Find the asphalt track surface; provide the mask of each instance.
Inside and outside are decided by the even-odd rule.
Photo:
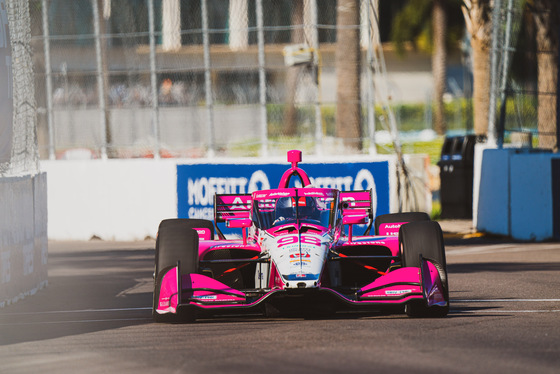
[[[0,310],[0,373],[301,373],[364,373],[368,372],[459,373],[560,373],[560,243],[516,243],[484,239],[459,240],[451,238],[446,245],[452,304],[449,317],[441,319],[411,319],[403,315],[363,314],[341,314],[329,319],[280,318],[272,319],[259,316],[238,316],[201,320],[194,324],[157,324],[152,322],[151,315],[154,242],[115,243],[115,242],[49,242],[49,286],[35,295]]]

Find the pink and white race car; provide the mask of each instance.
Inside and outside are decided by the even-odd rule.
[[[215,222],[198,219],[169,219],[161,222],[156,243],[153,316],[156,321],[193,321],[199,317],[244,311],[257,311],[269,316],[316,313],[322,315],[348,309],[403,312],[412,317],[445,317],[449,310],[449,295],[444,247],[441,227],[424,213],[413,212],[389,214],[373,217],[371,191],[340,191],[336,189],[312,187],[308,176],[298,165],[301,160],[301,151],[288,151],[288,161],[293,165],[283,175],[278,188],[239,195],[215,195],[214,206]],[[218,224],[241,230],[238,238],[226,239]],[[292,176],[300,177],[302,188],[289,188]],[[357,235],[354,231],[355,225],[366,225],[365,234]]]

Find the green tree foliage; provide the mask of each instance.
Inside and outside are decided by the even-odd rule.
[[[404,56],[406,52],[406,45],[409,44],[415,49],[423,51],[427,53],[432,53],[433,46],[432,27],[432,12],[433,0],[409,0],[400,11],[394,17],[391,30],[391,42],[393,43],[398,54]],[[464,22],[461,10],[462,1],[458,0],[446,0],[447,18],[447,49],[452,50],[458,48],[459,42],[463,36],[464,28]]]

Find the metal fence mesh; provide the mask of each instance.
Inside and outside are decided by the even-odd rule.
[[[38,173],[38,157],[35,113],[36,109],[33,76],[33,68],[32,53],[30,43],[31,38],[29,8],[28,2],[24,0],[7,0],[0,11],[1,23],[9,25],[9,40],[11,44],[11,56],[7,56],[2,63],[7,65],[8,71],[8,81],[3,88],[9,95],[13,102],[13,117],[9,118],[12,111],[4,112],[6,126],[11,126],[11,130],[4,134],[11,138],[11,146],[8,152],[10,153],[9,160],[0,163],[0,176],[7,176],[33,174]],[[6,32],[4,26],[2,32]]]
[[[244,156],[283,154],[287,148],[298,147],[308,153],[347,152],[336,128],[337,106],[337,35],[341,30],[337,23],[337,6],[341,0],[120,0],[30,0],[32,43],[35,61],[40,149],[41,157],[199,157],[211,155]],[[540,56],[551,52],[535,47],[538,28],[532,20],[536,12],[547,12],[548,8],[538,9],[521,0],[500,0],[498,60],[494,90],[496,127],[505,132],[505,141],[531,133],[537,145],[548,130],[542,128],[545,96],[555,97],[554,88],[538,84],[536,68]],[[359,1],[360,17],[356,24],[344,27],[359,29],[361,50],[359,100],[362,108],[359,134],[362,147],[349,152],[374,152],[373,139],[387,139],[387,132],[431,129],[431,92],[417,105],[395,107],[396,129],[386,128],[383,98],[379,98],[382,77],[377,69],[373,75],[368,53],[382,48],[371,44],[379,37],[368,34],[368,25],[374,33],[380,29],[376,22],[387,22],[385,13],[368,21],[368,9],[377,8],[378,0]],[[468,132],[472,107],[465,87],[459,89],[455,78],[447,87],[453,98],[446,106],[449,131]],[[384,97],[399,97],[403,94],[390,89]],[[368,91],[372,80],[375,94]]]
[[[557,148],[556,129],[557,106],[556,101],[557,89],[557,76],[553,73],[558,68],[558,11],[557,6],[547,6],[547,1],[528,2],[520,0],[502,0],[497,2],[499,19],[496,49],[498,60],[496,66],[496,84],[493,90],[496,100],[495,111],[497,139],[499,144],[506,143],[550,149]],[[547,26],[542,22],[552,22],[552,32],[549,36],[543,34]],[[543,45],[541,39],[546,36],[549,43]]]
[[[104,0],[31,0],[33,25],[48,24],[48,29],[34,28],[33,47],[38,56],[36,65],[40,107],[39,124],[42,157],[60,158],[78,152],[86,157],[103,157],[105,152],[111,157],[142,157],[155,155],[195,157],[213,154],[235,155],[278,154],[296,145],[311,153],[316,151],[317,143],[334,136],[335,96],[333,82],[336,33],[336,0],[270,0],[147,1],[143,0],[112,1]],[[150,45],[150,22],[153,22],[153,44]],[[99,94],[99,87],[104,81],[106,94]],[[293,67],[285,62],[290,58],[297,60]],[[50,78],[52,87],[49,91],[46,83]],[[100,16],[96,20],[95,6]]]

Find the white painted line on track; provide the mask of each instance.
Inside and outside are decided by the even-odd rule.
[[[137,308],[122,308],[100,309],[94,309],[72,310],[46,311],[34,312],[22,312],[2,313],[1,316],[16,315],[31,315],[52,314],[75,313],[83,313],[106,312],[112,312],[127,311],[150,310],[153,308],[151,307],[139,307]]]
[[[494,309],[472,310],[464,309],[459,307],[457,308],[452,308],[449,313],[460,314],[500,314],[523,313],[558,313],[560,310],[556,309],[535,309],[513,310],[498,310]],[[547,302],[560,302],[560,299],[451,299],[450,302],[452,303],[531,303],[540,302],[538,303]]]
[[[56,324],[79,323],[89,323],[108,322],[112,322],[135,321],[152,321],[152,318],[126,318],[122,319],[105,319],[91,320],[87,320],[67,321],[69,320],[61,321],[50,321],[30,322],[12,323],[4,324],[0,324],[0,326],[10,326],[31,325],[35,325]]]
[[[497,244],[495,245],[477,246],[468,248],[450,249],[446,250],[446,256],[461,255],[477,254],[482,253],[500,253],[523,252],[530,252],[548,250],[555,249],[559,249],[560,247],[558,244],[533,245],[529,247],[521,246],[514,244]]]
[[[457,249],[446,250],[446,255],[454,255],[471,254],[491,251],[502,250],[508,248],[513,248],[512,244],[496,244],[498,245],[480,246]]]

